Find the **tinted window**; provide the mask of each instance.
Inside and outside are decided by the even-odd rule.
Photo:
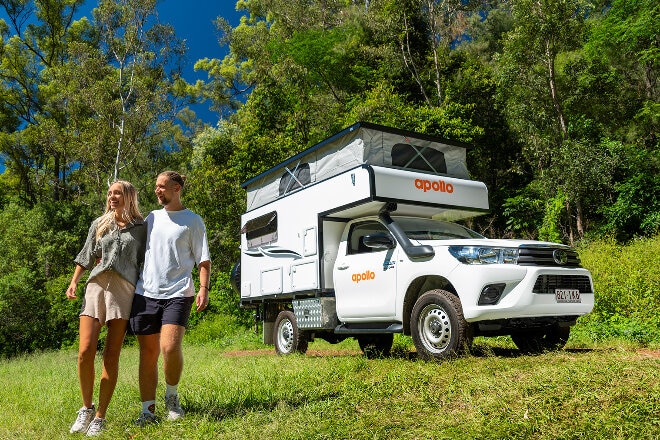
[[[401,226],[408,238],[418,240],[442,240],[453,239],[476,238],[484,238],[483,236],[459,224],[430,219],[412,218],[397,218],[396,222]]]
[[[383,232],[387,233],[386,227],[378,222],[374,221],[372,222],[366,222],[352,225],[351,229],[349,233],[347,254],[354,254],[379,251],[383,249],[370,248],[363,243],[363,236],[377,232]]]
[[[246,234],[248,248],[250,248],[273,242],[277,240],[277,214],[275,211],[248,221],[247,221],[241,232]]]

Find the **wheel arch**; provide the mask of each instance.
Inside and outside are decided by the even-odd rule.
[[[410,320],[413,308],[418,298],[424,293],[430,290],[440,289],[445,290],[455,295],[460,299],[456,290],[450,281],[445,277],[438,275],[424,275],[416,278],[410,283],[404,297],[402,314],[403,330],[403,335],[411,336]]]

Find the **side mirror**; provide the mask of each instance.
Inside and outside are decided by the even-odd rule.
[[[390,249],[395,248],[396,244],[394,240],[390,234],[382,232],[378,232],[366,235],[362,239],[363,242],[367,247],[377,249]]]

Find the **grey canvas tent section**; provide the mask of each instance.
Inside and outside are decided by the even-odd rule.
[[[466,163],[466,155],[467,145],[421,134],[363,122],[359,122],[345,129],[331,137],[311,147],[242,184],[247,193],[247,211],[255,209],[297,190],[332,177],[351,169],[365,165],[369,165],[412,170],[463,179],[469,179]]]

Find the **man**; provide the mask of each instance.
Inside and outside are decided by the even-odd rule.
[[[147,217],[147,239],[144,265],[136,287],[130,321],[131,331],[137,336],[140,348],[139,375],[139,385],[142,404],[142,413],[137,422],[141,426],[155,421],[156,391],[158,380],[158,359],[161,351],[163,355],[163,366],[166,386],[165,403],[169,420],[177,420],[185,415],[180,405],[177,388],[183,371],[182,341],[194,301],[198,312],[208,307],[209,296],[210,260],[205,225],[200,217],[182,205],[181,194],[186,178],[175,171],[165,171],[157,177],[155,192],[159,203],[164,209],[152,211]],[[192,270],[196,264],[199,270],[200,288],[195,298]]]

